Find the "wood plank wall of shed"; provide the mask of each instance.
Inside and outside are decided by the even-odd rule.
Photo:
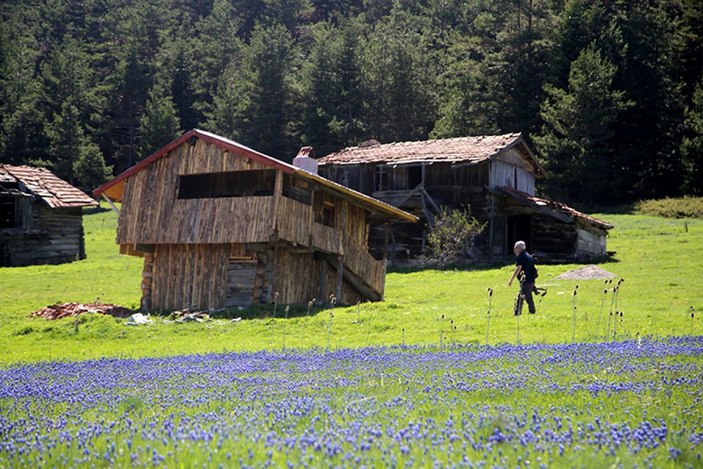
[[[547,216],[533,215],[531,225],[532,235],[533,253],[541,254],[545,259],[549,258],[554,261],[572,261],[577,259],[577,250],[578,240],[577,227],[575,223],[566,223],[559,221]]]
[[[220,308],[225,305],[227,292],[227,273],[230,250],[230,245],[225,244],[195,245],[182,245],[166,244],[154,246],[151,301],[151,308],[155,310],[168,310],[182,308]]]
[[[177,184],[179,175],[258,169],[267,169],[263,164],[240,155],[231,153],[197,139],[195,145],[185,143],[127,180],[118,228],[117,240],[119,244],[194,243],[234,243],[267,241],[272,232],[271,217],[261,216],[265,213],[271,213],[273,196],[196,199],[177,199]]]
[[[276,224],[277,232],[279,237],[292,243],[307,246],[310,244],[310,239],[312,232],[313,215],[312,206],[301,203],[286,197],[280,197],[278,208],[278,213],[276,219]]]
[[[52,209],[42,204],[33,203],[30,212],[31,220],[24,220],[24,225],[31,228],[30,230],[18,229],[4,231],[0,238],[0,265],[11,266],[22,266],[40,264],[58,264],[86,258],[85,250],[81,208],[62,208]]]
[[[280,247],[275,250],[273,292],[279,292],[278,301],[282,304],[304,304],[314,299],[321,300],[325,303],[329,302],[329,296],[335,293],[337,278],[337,270],[321,257],[316,257],[313,253],[305,252],[298,252],[294,250]],[[366,299],[344,279],[342,301],[346,304],[352,304]],[[321,273],[324,269],[325,281],[321,284]],[[323,283],[326,287],[325,292],[320,291]],[[322,269],[320,263],[325,263],[326,267]]]

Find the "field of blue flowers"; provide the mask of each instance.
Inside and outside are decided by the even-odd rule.
[[[703,443],[703,336],[594,344],[421,347],[383,347],[356,349],[289,351],[176,356],[166,358],[110,359],[76,362],[45,362],[13,366],[0,370],[0,467],[145,467],[203,467],[412,467],[416,466],[497,467],[604,467],[614,465],[646,467],[702,467]]]

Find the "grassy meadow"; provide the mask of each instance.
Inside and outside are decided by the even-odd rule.
[[[284,305],[225,311],[202,323],[177,323],[155,315],[150,326],[126,327],[125,320],[92,313],[55,321],[29,317],[30,312],[57,302],[102,302],[138,307],[141,259],[118,255],[114,240],[117,217],[108,210],[86,212],[87,260],[64,265],[0,269],[0,467],[402,467],[624,467],[701,468],[703,436],[703,328],[699,316],[703,303],[699,257],[703,242],[703,220],[636,215],[600,215],[615,225],[607,246],[618,253],[602,267],[618,276],[608,285],[603,280],[561,281],[555,278],[576,265],[540,265],[539,284],[550,291],[538,304],[538,315],[512,316],[515,288],[506,287],[513,267],[509,264],[465,270],[389,272],[385,302],[334,308],[292,308],[287,314]],[[622,279],[617,296],[611,288]]]
[[[674,219],[632,214],[596,215],[616,225],[608,239],[608,250],[617,251],[612,261],[599,265],[617,276],[614,280],[625,279],[615,299],[603,280],[565,281],[554,277],[579,265],[540,265],[538,285],[549,288],[546,297],[537,300],[538,315],[512,316],[515,288],[506,287],[513,268],[508,259],[504,265],[463,270],[390,272],[387,277],[385,301],[329,309],[316,307],[309,311],[304,307],[291,308],[288,319],[282,305],[224,312],[203,323],[174,323],[157,316],[150,326],[126,327],[123,320],[96,314],[54,321],[28,317],[31,312],[53,303],[102,301],[137,309],[140,295],[141,258],[120,255],[115,244],[116,214],[104,208],[86,212],[85,221],[87,259],[72,264],[0,269],[0,365],[47,360],[76,360],[103,357],[136,357],[215,352],[270,350],[290,348],[334,348],[396,345],[505,344],[592,342],[633,339],[639,336],[703,335],[703,302],[702,273],[699,259],[703,244],[703,219]],[[489,314],[488,288],[493,290]],[[610,310],[623,312],[615,317]]]

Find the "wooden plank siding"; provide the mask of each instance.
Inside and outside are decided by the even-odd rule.
[[[286,197],[280,197],[276,219],[275,220],[277,233],[279,238],[290,242],[295,245],[310,246],[310,241],[313,228],[313,213],[312,206],[301,203]]]
[[[268,168],[261,163],[230,153],[197,139],[195,145],[185,144],[174,149],[170,155],[160,159],[128,179],[118,226],[117,243],[122,244],[234,243],[267,241],[272,233],[271,219],[260,215],[272,212],[273,196],[212,198],[208,199],[177,199],[178,176],[185,175]]]
[[[349,235],[345,235],[343,240],[344,250],[344,265],[372,289],[381,296],[383,295],[385,280],[385,261],[378,261],[371,256],[368,251]]]
[[[0,230],[0,266],[24,266],[38,264],[58,264],[86,258],[82,221],[82,207],[52,209],[42,204],[32,203],[28,211],[28,217],[24,217],[23,224],[30,229],[21,228]]]
[[[145,309],[164,311],[183,308],[198,309],[217,309],[254,303],[304,304],[314,298],[326,303],[330,294],[341,295],[337,302],[349,304],[383,297],[385,262],[376,261],[368,252],[369,218],[376,207],[322,181],[287,172],[285,168],[229,151],[197,137],[168,148],[168,152],[125,177],[117,234],[121,253],[144,256],[143,303]],[[249,186],[243,171],[258,171],[251,175],[265,182]]]
[[[225,307],[227,294],[227,287],[230,246],[226,244],[201,244],[193,245],[163,244],[154,247],[151,295],[151,308],[157,310],[168,310],[182,308],[201,309]]]
[[[343,254],[343,249],[340,232],[333,228],[317,223],[313,223],[311,237],[311,244],[313,248],[325,253],[334,254]]]

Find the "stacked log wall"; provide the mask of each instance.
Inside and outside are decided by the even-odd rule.
[[[547,216],[533,215],[531,226],[532,246],[532,252],[545,260],[556,262],[565,262],[577,260],[578,255],[577,251],[578,237],[576,223],[566,223]]]
[[[86,258],[85,249],[82,212],[82,208],[60,208],[52,209],[41,204],[33,203],[31,211],[31,220],[26,220],[24,225],[31,228],[26,230],[21,228],[4,230],[0,231],[0,266],[22,266],[44,264],[59,264]]]

